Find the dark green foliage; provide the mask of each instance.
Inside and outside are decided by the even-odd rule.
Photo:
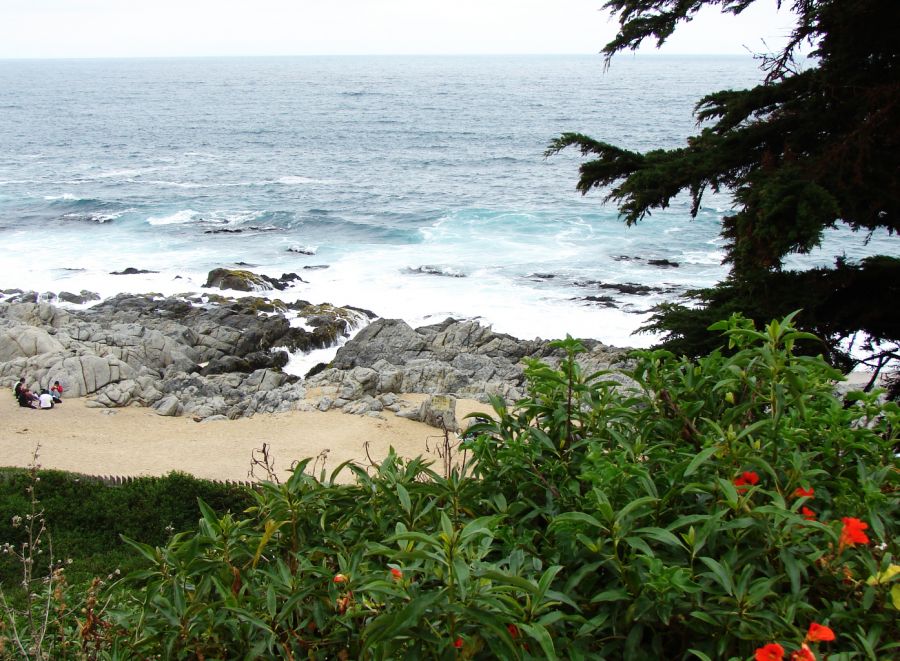
[[[201,497],[221,511],[242,511],[253,501],[245,489],[198,479],[186,474],[174,472],[164,477],[139,478],[120,486],[107,486],[98,481],[59,471],[38,471],[37,493],[47,526],[52,532],[53,551],[56,559],[72,558],[73,562],[68,568],[69,580],[76,583],[87,583],[95,576],[104,576],[118,567],[130,569],[135,559],[121,539],[122,534],[156,544],[165,543],[171,532],[194,527],[201,515],[196,500]],[[6,469],[0,475],[0,538],[5,542],[20,543],[25,531],[12,528],[10,524],[14,516],[25,516],[29,506],[27,494],[32,478],[28,470]],[[15,586],[21,572],[10,557],[2,557],[0,561],[0,581],[7,588]],[[120,561],[131,562],[123,566]]]
[[[557,369],[537,362],[527,365],[528,397],[512,406],[495,399],[495,416],[478,415],[464,442],[473,460],[441,477],[420,459],[405,461],[392,455],[371,474],[352,466],[357,483],[345,486],[304,473],[310,462],[301,462],[286,484],[261,484],[245,514],[219,513],[202,502],[200,523],[158,545],[127,540],[143,563],[136,571],[102,594],[110,601],[87,638],[100,658],[468,659],[746,659],[767,642],[779,642],[789,653],[798,649],[811,622],[827,625],[838,635],[833,643],[814,644],[821,658],[892,658],[898,653],[900,592],[897,534],[900,486],[895,457],[900,409],[871,395],[853,394],[847,406],[831,393],[836,371],[817,358],[794,355],[795,345],[816,339],[793,328],[791,317],[758,331],[743,316],[717,323],[732,355],[715,352],[695,362],[661,350],[635,352],[629,375],[583,374],[574,359],[582,347],[572,338],[557,343],[568,354]],[[845,516],[865,522],[869,542],[848,543],[842,532]]]
[[[900,339],[900,316],[879,308],[888,300],[900,300],[900,259],[881,256],[864,259],[861,264],[851,264],[839,259],[833,269],[813,269],[806,271],[778,271],[764,278],[743,280],[732,278],[714,288],[697,291],[693,293],[704,304],[698,310],[675,304],[660,305],[645,330],[668,333],[661,347],[679,354],[713,351],[721,341],[706,330],[721,313],[741,312],[751,319],[772,318],[784,306],[795,309],[804,308],[801,315],[802,325],[824,340],[803,345],[805,352],[814,355],[824,352],[831,363],[846,371],[853,367],[854,360],[838,346],[840,340],[860,330],[876,340]]]
[[[571,132],[552,142],[547,154],[572,146],[595,158],[582,164],[578,189],[585,193],[596,187],[607,189],[607,199],[616,202],[627,224],[633,224],[683,191],[691,194],[695,216],[705,191],[732,191],[737,212],[723,219],[722,235],[727,239],[727,261],[733,265],[730,280],[719,288],[697,292],[700,309],[671,306],[658,307],[654,328],[670,331],[680,347],[695,357],[706,349],[692,341],[710,318],[721,318],[733,311],[735,302],[752,300],[760,290],[768,292],[761,317],[751,305],[745,312],[759,322],[801,307],[819,310],[816,318],[801,317],[803,328],[842,327],[839,336],[826,329],[823,336],[832,348],[851,333],[872,326],[889,333],[879,339],[900,340],[892,322],[897,298],[882,287],[875,287],[863,297],[868,307],[860,322],[847,324],[847,315],[834,308],[829,319],[826,287],[813,288],[798,306],[795,297],[775,298],[774,292],[785,292],[780,271],[785,255],[806,252],[819,245],[824,230],[842,222],[858,230],[900,230],[900,55],[894,27],[900,22],[900,4],[894,0],[793,0],[790,4],[798,20],[787,48],[762,60],[768,74],[764,83],[748,90],[725,90],[708,95],[696,105],[697,120],[708,125],[683,148],[636,153]],[[756,0],[609,0],[605,6],[619,15],[620,33],[603,49],[608,59],[623,49],[636,49],[646,37],[663,43],[680,22],[690,20],[695,12],[707,4],[738,15]],[[805,43],[812,44],[815,66],[793,62],[796,50]],[[848,298],[859,292],[850,286],[830,298]],[[832,278],[820,272],[816,277],[840,284],[841,273]],[[880,282],[895,288],[897,279]]]

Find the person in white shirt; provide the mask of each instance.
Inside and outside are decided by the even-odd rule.
[[[44,388],[39,396],[39,407],[42,409],[50,409],[54,406],[52,397],[49,392]]]

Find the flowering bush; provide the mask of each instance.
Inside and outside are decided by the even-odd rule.
[[[738,317],[719,324],[731,354],[716,352],[695,362],[660,351],[635,351],[628,378],[583,373],[577,362],[581,344],[569,338],[556,344],[564,354],[558,369],[541,363],[527,365],[529,396],[513,405],[494,400],[495,415],[475,417],[464,442],[472,461],[439,476],[421,459],[403,461],[392,454],[372,475],[355,466],[338,467],[330,478],[306,474],[303,461],[285,484],[264,483],[254,493],[255,505],[241,515],[218,514],[201,502],[202,518],[196,530],[175,535],[168,544],[156,547],[130,541],[146,563],[104,595],[112,601],[96,629],[109,632],[104,652],[117,658],[552,659],[893,658],[898,653],[897,470],[897,405],[880,403],[876,395],[853,394],[846,405],[832,394],[835,372],[820,360],[795,356],[792,344],[810,337],[794,331],[789,318],[759,332]],[[353,486],[333,483],[342,467],[356,472]]]

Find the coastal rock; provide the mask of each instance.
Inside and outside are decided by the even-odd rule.
[[[240,291],[248,291],[283,290],[295,282],[305,282],[297,273],[285,273],[278,279],[268,276],[254,273],[246,270],[238,269],[217,268],[209,272],[205,287],[211,288],[228,289]]]
[[[128,267],[120,271],[116,271],[110,272],[110,275],[129,275],[146,274],[150,274],[159,273],[159,271],[148,270],[144,269],[140,269],[132,267]]]
[[[93,395],[92,407],[157,406],[168,414],[207,417],[222,415],[234,418],[262,412],[275,412],[305,406],[305,389],[298,379],[279,371],[288,361],[286,350],[301,344],[325,347],[344,340],[353,328],[367,321],[362,312],[336,306],[299,302],[297,314],[308,314],[309,331],[293,327],[284,314],[292,312],[284,302],[251,296],[237,300],[221,296],[181,298],[122,294],[84,310],[65,311],[45,303],[0,303],[0,383],[10,385],[23,376],[30,385],[46,387],[58,379],[71,397]]]
[[[41,381],[51,383],[58,380],[65,385],[66,392],[69,396],[78,397],[95,392],[108,384],[135,377],[135,371],[129,366],[113,356],[100,356],[88,354],[65,358],[49,367]]]
[[[274,287],[261,276],[245,270],[218,268],[209,272],[207,280],[204,286],[211,288],[228,289],[240,291],[261,291],[274,289]]]
[[[350,369],[357,366],[371,367],[377,360],[384,359],[393,364],[402,364],[418,356],[427,349],[425,340],[419,335],[404,321],[395,319],[380,319],[362,329],[353,340],[339,349],[332,363],[335,369]]]
[[[9,361],[15,358],[26,358],[48,353],[53,353],[63,350],[63,346],[46,331],[40,328],[31,326],[19,326],[0,332],[0,361]]]
[[[67,291],[63,291],[58,294],[59,300],[67,303],[76,304],[83,304],[90,301],[101,300],[99,294],[85,290],[81,290],[80,294],[75,294]]]
[[[159,416],[175,416],[180,415],[183,410],[183,407],[177,398],[173,395],[169,395],[160,400],[152,406]]]
[[[448,395],[433,395],[422,401],[419,406],[399,411],[398,416],[422,422],[437,428],[455,432],[460,429],[455,415],[456,407],[456,399]]]
[[[494,331],[473,321],[447,319],[439,323],[414,329],[401,320],[377,319],[339,349],[331,367],[307,378],[306,386],[334,396],[350,398],[408,392],[475,398],[485,402],[491,394],[514,400],[524,395],[524,358],[541,359],[557,365],[564,354],[544,340],[521,340]],[[596,371],[621,363],[626,353],[592,340],[584,340],[588,351],[579,358],[585,370]]]
[[[234,299],[219,295],[169,297],[121,294],[86,309],[66,311],[44,302],[0,303],[0,384],[11,386],[20,377],[41,388],[59,379],[69,396],[93,395],[92,406],[107,408],[134,405],[151,406],[162,415],[187,415],[202,421],[220,415],[229,419],[288,410],[337,409],[353,414],[379,416],[385,411],[403,411],[402,392],[431,394],[427,407],[414,407],[414,418],[455,429],[452,401],[461,396],[485,401],[493,394],[511,400],[524,396],[524,360],[538,358],[557,365],[564,354],[544,340],[519,340],[473,321],[448,319],[414,329],[401,320],[376,319],[348,340],[348,335],[372,316],[368,310],[299,301],[290,303],[254,296]],[[302,380],[281,372],[288,358],[286,351],[332,346],[345,342],[330,365]],[[588,351],[579,358],[585,371],[593,372],[622,362],[625,352],[585,339]],[[285,315],[299,315],[299,323],[292,323]]]

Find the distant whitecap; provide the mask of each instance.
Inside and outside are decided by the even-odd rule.
[[[149,217],[146,222],[151,225],[163,225],[182,224],[191,222],[199,215],[198,212],[190,209],[185,209],[167,216],[155,217]]]

